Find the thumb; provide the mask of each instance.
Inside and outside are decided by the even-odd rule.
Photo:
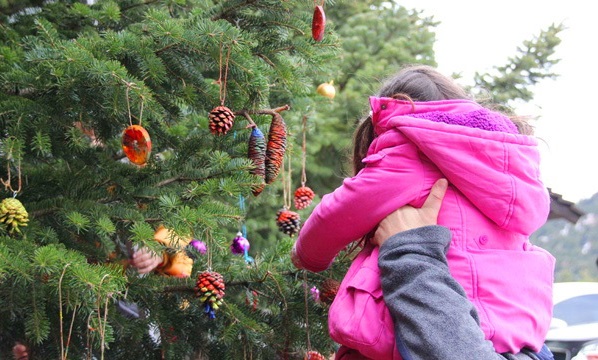
[[[422,207],[433,211],[437,214],[439,211],[444,197],[448,187],[448,182],[446,179],[442,178],[437,181],[432,187],[429,195]]]

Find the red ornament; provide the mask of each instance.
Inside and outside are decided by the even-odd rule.
[[[300,217],[298,213],[282,208],[277,213],[277,218],[276,223],[280,231],[292,237],[299,232],[300,228]]]
[[[265,178],[266,184],[270,184],[275,180],[278,175],[284,159],[287,139],[286,140],[287,132],[286,125],[281,115],[276,112],[273,116],[268,135],[268,141],[266,150],[265,171]]]
[[[122,148],[126,156],[133,164],[140,165],[145,165],[150,156],[152,145],[150,137],[147,131],[141,125],[131,125],[124,130],[122,136]]]
[[[305,360],[326,360],[326,359],[323,355],[316,351],[308,351],[305,356],[304,359]]]
[[[324,280],[320,286],[321,291],[320,292],[320,300],[325,303],[331,305],[337,293],[340,286],[340,282],[333,279],[329,278]]]
[[[196,295],[203,304],[205,313],[211,318],[215,318],[215,312],[223,302],[225,286],[223,276],[217,272],[209,271],[204,271],[198,275],[198,279],[195,288]]]
[[[297,188],[294,194],[294,200],[295,208],[299,210],[304,209],[310,205],[315,195],[312,189],[306,186],[302,186]]]
[[[322,40],[324,35],[326,23],[326,18],[323,6],[318,5],[314,7],[314,12],[312,20],[312,38],[318,42]]]

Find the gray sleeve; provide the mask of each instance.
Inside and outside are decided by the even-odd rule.
[[[496,360],[505,358],[496,353],[491,342],[486,340],[480,327],[477,313],[472,303],[468,300],[462,287],[454,279],[449,272],[445,254],[451,239],[450,231],[446,227],[436,226],[428,226],[394,234],[380,247],[379,262],[384,299],[394,321],[397,346],[404,360],[455,360],[459,359]]]

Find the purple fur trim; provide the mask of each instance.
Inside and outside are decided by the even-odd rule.
[[[438,111],[416,114],[411,114],[412,117],[421,118],[433,121],[456,125],[464,126],[472,128],[476,128],[489,131],[496,131],[514,134],[518,134],[517,126],[506,116],[496,112],[491,111],[487,109],[478,110],[466,113],[450,113]]]

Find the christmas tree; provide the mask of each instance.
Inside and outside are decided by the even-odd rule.
[[[312,350],[328,356],[337,348],[328,335],[326,311],[354,250],[348,248],[329,271],[317,274],[296,270],[288,256],[302,217],[307,217],[314,194],[308,187],[313,176],[316,193],[325,193],[339,184],[339,159],[350,141],[350,133],[379,80],[405,62],[433,63],[433,22],[399,6],[381,1],[316,2],[295,0],[222,0],[32,1],[0,0],[0,178],[4,187],[0,215],[0,358],[8,358],[16,341],[26,344],[32,359],[304,359]],[[130,263],[131,254],[144,247],[164,256],[170,270],[141,275]],[[334,102],[330,92],[316,93],[319,84],[330,81],[339,93]],[[314,171],[305,171],[306,158]],[[305,133],[313,146],[306,148]],[[296,187],[299,197],[292,199]]]
[[[290,177],[281,171],[286,137],[284,121],[298,128],[302,114],[295,110],[295,100],[315,98],[313,79],[326,72],[339,50],[337,37],[330,24],[320,40],[312,37],[313,3],[302,1],[147,1],[80,1],[0,1],[2,36],[0,55],[1,97],[0,104],[3,201],[1,207],[0,270],[0,357],[7,357],[16,341],[27,344],[34,359],[99,358],[113,359],[198,358],[225,359],[258,358],[303,358],[310,348],[332,354],[335,345],[328,339],[323,306],[314,301],[309,291],[317,279],[295,270],[287,258],[293,239],[278,231],[276,241],[255,257],[230,251],[236,232],[251,240],[252,229],[246,226],[247,206],[259,206],[262,197],[277,197],[281,207],[281,179]],[[175,268],[169,275],[140,275],[128,264],[132,252],[143,246],[173,258],[191,259],[193,267],[189,278]],[[247,153],[252,129],[263,133],[271,159],[266,159],[268,185]],[[192,239],[208,248],[205,252],[172,241],[179,239]],[[167,229],[170,246],[154,241],[159,229]],[[252,190],[267,187],[263,194],[254,197]],[[271,228],[277,230],[272,212]]]

